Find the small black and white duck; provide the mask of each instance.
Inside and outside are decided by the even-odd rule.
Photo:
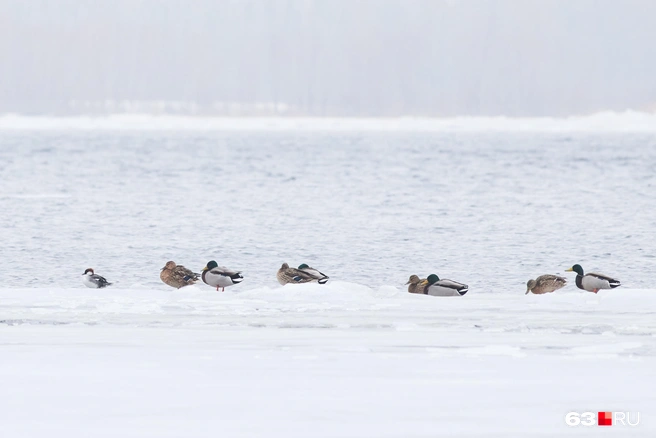
[[[83,282],[87,287],[92,288],[103,288],[113,284],[108,282],[105,278],[99,275],[95,274],[93,268],[87,268],[83,274]]]

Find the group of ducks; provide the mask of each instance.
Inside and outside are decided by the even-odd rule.
[[[584,269],[578,264],[575,265],[565,271],[570,272],[576,272],[577,275],[575,281],[576,286],[580,289],[596,293],[600,290],[605,289],[612,289],[621,285],[619,280],[613,278],[600,273],[592,273],[584,274]],[[553,292],[565,286],[567,281],[564,277],[548,274],[537,277],[535,280],[532,279],[527,282],[527,288],[526,295],[530,292],[537,294],[543,294]]]
[[[218,265],[214,260],[208,262],[199,275],[182,265],[178,265],[173,261],[168,261],[165,266],[161,269],[160,278],[164,283],[177,289],[194,284],[200,280],[216,289],[224,291],[226,287],[240,283],[244,278],[241,272]],[[287,263],[283,263],[277,274],[277,279],[281,285],[292,283],[305,283],[315,281],[320,284],[324,284],[330,279],[326,275],[306,264],[302,264],[297,268],[290,268]],[[103,288],[113,284],[103,277],[95,273],[92,268],[87,268],[83,275],[83,283],[89,288]]]
[[[467,293],[468,289],[468,285],[447,279],[440,280],[437,275],[432,274],[425,279],[421,279],[416,275],[412,275],[407,283],[408,287],[408,292],[413,293],[437,296],[461,296]],[[583,269],[580,265],[576,264],[565,271],[572,272],[576,272],[576,286],[580,289],[596,293],[602,289],[611,289],[620,286],[620,281],[605,275],[596,273],[591,273],[585,274]],[[526,293],[541,294],[553,292],[563,287],[567,284],[567,280],[563,277],[551,274],[547,274],[528,281]]]
[[[213,260],[208,262],[199,274],[169,260],[161,270],[160,278],[164,283],[177,289],[194,284],[200,280],[218,290],[240,283],[244,278],[239,271],[220,266]],[[462,296],[468,292],[468,285],[447,279],[440,279],[436,274],[432,274],[423,279],[416,275],[411,275],[408,282],[408,292],[436,296]],[[278,281],[281,285],[299,283],[316,282],[323,285],[329,280],[328,276],[306,264],[302,264],[295,268],[290,267],[287,263],[283,263],[276,275]],[[596,293],[602,289],[611,289],[620,286],[620,281],[605,275],[596,273],[585,274],[582,267],[577,264],[565,271],[576,272],[576,286],[580,289]],[[565,286],[568,281],[563,277],[547,274],[528,281],[526,293],[541,294],[553,292]],[[90,288],[103,288],[112,284],[103,277],[94,273],[93,268],[87,268],[83,275],[83,283]]]

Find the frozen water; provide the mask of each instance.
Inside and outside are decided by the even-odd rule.
[[[656,430],[653,414],[656,400],[651,390],[656,362],[656,290],[626,290],[543,295],[469,294],[458,299],[415,295],[387,286],[375,290],[353,283],[331,282],[326,285],[289,285],[282,288],[233,289],[222,294],[198,285],[179,290],[0,289],[0,338],[1,424],[5,436],[100,437],[211,437],[215,436],[274,437],[434,437],[438,436],[507,437],[599,436],[598,428],[568,427],[564,421],[567,411],[641,411],[640,426],[633,428],[614,426],[609,436],[653,437]]]

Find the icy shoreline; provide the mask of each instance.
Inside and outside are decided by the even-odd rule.
[[[194,116],[161,114],[123,113],[93,116],[89,115],[61,116],[29,116],[17,114],[0,114],[0,130],[62,130],[83,131],[96,130],[109,131],[118,130],[137,131],[141,130],[188,131],[309,131],[428,132],[466,132],[470,131],[497,132],[656,132],[656,113],[627,110],[623,112],[606,111],[588,115],[564,117],[517,117],[495,116],[469,116],[442,118],[420,117],[368,118],[324,117],[244,117]]]
[[[656,296],[652,290],[613,290],[594,295],[571,290],[546,296],[483,294],[454,298],[415,296],[390,286],[375,290],[351,283],[335,282],[324,286],[304,285],[275,288],[237,289],[222,294],[199,285],[180,290],[120,289],[0,289],[0,335],[3,360],[0,365],[4,396],[0,400],[0,417],[7,436],[93,437],[212,437],[221,434],[233,437],[375,437],[496,436],[513,437],[596,436],[597,430],[567,427],[563,418],[568,411],[615,410],[643,412],[640,426],[629,431],[618,427],[604,431],[614,436],[653,436],[656,399],[646,390],[656,364]]]
[[[115,287],[98,290],[85,288],[21,289],[0,289],[3,323],[9,325],[34,324],[69,324],[143,326],[196,326],[281,328],[292,327],[345,329],[352,328],[390,329],[413,327],[425,330],[440,330],[447,329],[520,332],[553,332],[568,333],[638,335],[652,336],[656,331],[656,322],[652,318],[656,311],[656,294],[651,290],[629,289],[605,290],[595,294],[580,291],[573,286],[555,293],[540,296],[508,293],[489,294],[473,292],[462,297],[433,297],[411,294],[389,285],[374,289],[354,283],[334,281],[326,285],[308,284],[273,288],[265,287],[250,289],[245,286],[236,286],[226,292],[217,292],[201,284],[180,289],[122,289]]]

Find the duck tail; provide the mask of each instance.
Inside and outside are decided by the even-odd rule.
[[[325,277],[318,279],[318,283],[320,284],[324,284],[328,282],[329,278],[330,277],[325,276]]]
[[[611,289],[621,286],[620,281],[618,280],[611,280],[613,281],[609,281],[609,286],[610,284]]]
[[[242,273],[239,273],[235,274],[230,277],[232,281],[232,282],[236,284],[241,282],[245,278],[240,274]]]

